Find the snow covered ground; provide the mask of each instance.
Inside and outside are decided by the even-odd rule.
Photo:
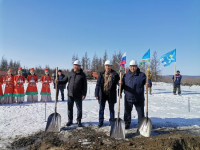
[[[159,83],[153,83],[152,95],[149,95],[149,117],[152,121],[153,125],[153,128],[160,128],[164,127],[168,128],[175,127],[187,129],[188,128],[195,128],[200,129],[200,86],[181,86],[182,96],[174,95],[172,93],[172,84],[163,83]],[[2,143],[3,139],[13,138],[17,136],[25,136],[31,134],[40,130],[44,130],[46,126],[45,117],[45,103],[41,102],[33,103],[28,103],[25,96],[25,102],[22,104],[8,104],[0,105],[0,148]],[[86,99],[83,102],[83,114],[82,121],[84,126],[91,125],[98,125],[98,111],[99,107],[98,102],[95,98],[94,95],[95,86],[96,82],[92,81],[88,83],[88,90]],[[60,100],[61,98],[59,94],[58,108],[58,112],[61,116],[61,125],[65,126],[67,119],[67,92],[65,89],[65,100],[64,102]],[[46,104],[47,109],[46,120],[50,114],[54,112],[54,107],[55,91],[53,88],[53,84],[51,84],[51,88],[52,96],[53,101]],[[131,127],[137,127],[137,113],[133,107],[132,116],[132,123]],[[109,109],[106,103],[105,114],[105,125],[108,124],[109,116]],[[123,118],[124,108],[123,95],[122,97],[120,109],[120,118],[124,119]],[[74,106],[74,124],[76,121],[76,117],[77,113],[76,106]],[[38,83],[38,91],[42,90],[41,89],[41,83]],[[115,109],[117,113],[117,105],[115,105]],[[25,88],[28,86],[25,84]],[[40,100],[40,94],[39,97]]]

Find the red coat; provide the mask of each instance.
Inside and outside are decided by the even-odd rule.
[[[11,75],[10,77],[8,76],[5,77],[4,82],[5,86],[4,97],[6,96],[11,97],[13,96],[14,86],[14,76]]]
[[[25,77],[20,75],[16,75],[15,77],[14,75],[14,81],[15,83],[13,96],[16,97],[24,97],[25,96],[24,91],[24,89]]]
[[[3,79],[4,78],[0,77],[0,98],[3,98],[3,90],[2,92]]]
[[[32,76],[33,75],[28,75],[27,79],[28,85],[26,92],[26,95],[37,95],[38,94],[37,85],[36,83],[38,83],[38,77],[34,75]]]
[[[49,76],[42,76],[41,79],[42,86],[41,93],[39,94],[44,95],[51,95],[50,86],[49,82],[50,84],[52,81],[51,82],[51,77]]]

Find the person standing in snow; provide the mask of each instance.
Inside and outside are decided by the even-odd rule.
[[[177,75],[176,73],[174,78],[174,76],[172,77],[173,83],[173,94],[176,95],[176,91],[178,87],[178,94],[180,97],[181,93],[181,89],[180,88],[182,76],[181,77],[180,72],[181,71],[177,70]]]
[[[143,116],[144,118],[144,100],[145,102],[144,93],[144,88],[145,82],[147,87],[149,87],[149,85],[147,82],[146,84],[146,75],[142,72],[140,72],[140,70],[137,65],[137,63],[135,60],[131,60],[130,65],[129,71],[124,75],[122,81],[118,81],[120,82],[118,83],[122,85],[122,89],[121,93],[124,89],[125,98],[124,96],[124,105],[125,105],[124,109],[124,113],[125,129],[129,129],[131,122],[131,112],[134,104],[138,115],[138,123]]]
[[[3,93],[2,89],[3,81],[3,77],[0,76],[0,105],[3,101]],[[0,71],[1,71],[1,70],[0,69]]]
[[[38,95],[37,84],[35,83],[38,83],[38,78],[35,74],[34,72],[34,68],[31,68],[30,71],[31,75],[28,75],[27,80],[28,86],[26,90],[27,100],[27,102],[37,102],[38,100]]]
[[[66,84],[60,83],[57,85],[57,98],[59,94],[59,90],[61,93],[61,98],[63,102],[64,100],[64,89],[66,88]],[[63,74],[62,75],[62,70],[58,70],[58,77],[57,77],[59,82],[60,81],[66,76]],[[54,90],[55,88],[55,82],[54,84]],[[55,78],[54,79],[55,81]]]
[[[146,76],[148,77],[149,89],[149,93],[152,94],[151,91],[152,93],[152,83],[153,75],[151,73],[149,67],[147,70]]]
[[[50,75],[49,77],[49,72],[48,68],[45,68],[44,73],[45,71],[45,75],[42,76],[40,82],[42,83],[42,87],[40,95],[41,95],[41,101],[43,102],[47,101],[45,102],[50,102],[52,101],[50,88],[50,84],[52,81]]]
[[[82,127],[81,118],[82,120],[82,100],[84,100],[86,96],[87,90],[87,81],[86,76],[82,69],[81,68],[81,64],[79,60],[75,60],[74,63],[72,71],[67,74],[61,81],[55,80],[56,83],[61,84],[66,84],[68,81],[68,88],[67,86],[68,94],[68,121],[66,125],[67,126],[69,126],[73,124],[73,110],[74,102],[76,103],[77,109],[77,123],[79,127]]]
[[[4,99],[2,100],[2,104],[8,104],[6,103],[10,104],[15,102],[13,97],[14,85],[14,76],[12,75],[12,71],[14,70],[10,69],[9,69],[7,73],[7,75],[4,79],[5,88],[4,95]]]
[[[15,83],[13,96],[15,97],[15,101],[20,104],[21,103],[23,103],[25,94],[24,92],[24,88],[25,78],[22,74],[22,67],[19,67],[18,71],[18,75],[15,75],[14,78],[14,83]]]
[[[111,125],[111,124],[114,119],[115,114],[114,109],[114,105],[117,101],[117,91],[116,89],[119,81],[119,77],[118,73],[114,70],[112,68],[112,64],[110,60],[106,60],[104,66],[105,64],[105,69],[103,72],[102,71],[98,77],[95,90],[95,96],[97,100],[98,98],[99,106],[99,122],[98,127],[102,127],[104,122],[104,112],[106,101],[108,101],[110,113],[109,125]]]

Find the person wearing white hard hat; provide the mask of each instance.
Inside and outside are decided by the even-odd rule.
[[[144,118],[144,99],[145,101],[144,94],[144,86],[146,82],[146,75],[142,72],[140,72],[140,70],[137,65],[137,61],[135,60],[131,60],[130,63],[129,71],[124,75],[122,81],[118,81],[120,82],[118,83],[122,85],[122,91],[124,90],[125,97],[124,98],[124,103],[125,107],[124,109],[124,113],[125,129],[127,129],[130,127],[131,121],[131,112],[134,104],[138,115],[138,122],[143,116]],[[145,86],[149,86],[148,82]]]
[[[99,122],[98,126],[101,127],[103,126],[104,120],[104,112],[106,101],[108,101],[110,113],[109,125],[111,125],[111,124],[114,119],[114,113],[115,115],[114,108],[114,104],[116,103],[117,99],[117,87],[119,79],[119,76],[117,72],[112,69],[112,63],[110,60],[106,60],[104,66],[105,66],[105,70],[102,72],[100,72],[100,74],[98,77],[95,90],[95,96],[97,100],[98,98],[99,106],[100,106],[99,111]]]
[[[77,123],[80,128],[82,125],[81,121],[82,117],[82,100],[84,100],[86,96],[87,90],[87,81],[86,76],[82,69],[81,68],[81,64],[79,60],[75,60],[74,63],[72,71],[67,74],[61,81],[55,80],[58,84],[66,84],[68,81],[68,88],[67,86],[68,94],[68,121],[66,125],[67,126],[69,126],[73,124],[73,110],[74,102],[76,103],[77,109]]]

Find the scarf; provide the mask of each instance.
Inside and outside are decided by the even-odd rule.
[[[104,79],[104,91],[106,95],[108,95],[110,90],[110,86],[111,76],[112,74],[109,72],[105,72]]]

